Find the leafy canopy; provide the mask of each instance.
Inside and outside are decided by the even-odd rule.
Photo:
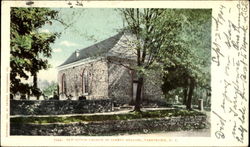
[[[36,77],[37,72],[40,70],[49,68],[49,66],[47,58],[51,57],[52,50],[50,46],[51,43],[54,43],[55,39],[60,35],[57,33],[46,33],[40,32],[37,30],[47,23],[52,25],[52,20],[57,18],[58,12],[47,8],[11,8],[11,14],[10,34],[11,43],[10,41],[11,52],[10,60],[11,74],[10,72],[11,85],[10,89],[12,94],[16,94],[18,92],[23,93],[30,94],[30,90],[33,90],[33,93],[37,93],[37,89],[36,86],[29,86],[28,84],[22,83],[21,79],[28,79],[30,75]],[[34,79],[35,85],[36,81]]]

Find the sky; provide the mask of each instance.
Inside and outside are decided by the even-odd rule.
[[[38,74],[38,79],[40,80],[57,81],[57,71],[56,67],[63,63],[76,49],[82,49],[105,39],[118,33],[119,29],[123,28],[123,23],[122,18],[118,11],[114,9],[108,8],[90,8],[86,9],[78,8],[63,8],[57,9],[55,7],[55,10],[59,11],[59,18],[61,18],[67,23],[71,26],[67,27],[58,22],[52,22],[52,24],[47,24],[38,31],[45,32],[61,32],[60,38],[56,39],[55,44],[50,44],[53,51],[52,56],[48,61],[53,66],[47,70],[41,70]]]

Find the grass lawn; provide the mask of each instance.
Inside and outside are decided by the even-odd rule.
[[[39,117],[20,117],[10,118],[10,122],[13,123],[23,123],[21,124],[30,123],[38,124],[51,123],[63,123],[82,122],[100,121],[115,120],[129,120],[133,119],[152,118],[161,118],[166,117],[185,116],[190,116],[205,115],[204,113],[196,111],[190,111],[178,109],[173,109],[169,110],[153,110],[139,113],[137,112],[131,112],[124,114],[96,115],[87,115],[71,116],[67,116]]]

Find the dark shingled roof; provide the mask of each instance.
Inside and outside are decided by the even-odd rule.
[[[80,56],[76,57],[76,52],[73,52],[69,58],[62,64],[59,66],[61,66],[75,62],[80,60],[85,59],[89,57],[99,56],[104,54],[108,52],[108,51],[114,47],[114,46],[119,40],[123,34],[123,32],[121,32],[117,34],[116,35],[102,41],[86,48],[82,49],[79,50],[79,55]]]

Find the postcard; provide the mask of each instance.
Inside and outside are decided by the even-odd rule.
[[[72,0],[58,1],[34,0],[21,1],[2,1],[1,22],[1,146],[248,146],[249,128],[249,36],[249,2],[244,0],[234,1],[98,1]]]

